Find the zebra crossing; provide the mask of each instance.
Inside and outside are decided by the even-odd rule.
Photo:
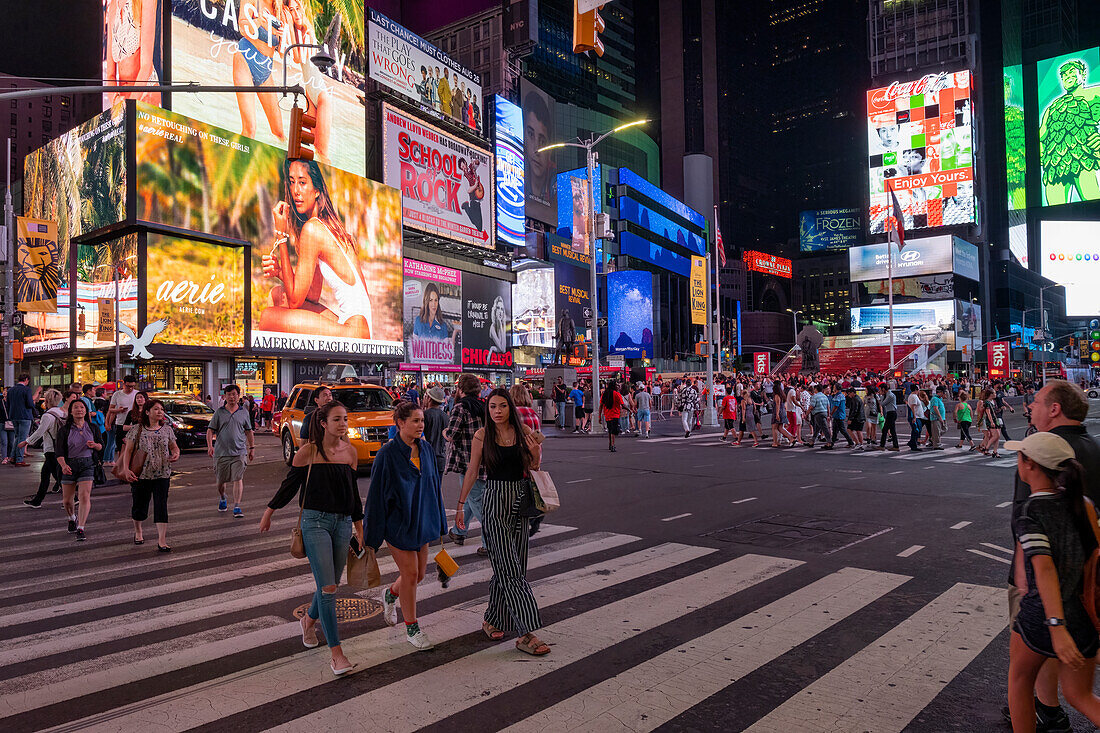
[[[861,648],[743,727],[751,731],[902,730],[1004,630],[1006,613],[1003,589],[945,581],[929,591],[914,590],[912,576],[856,567],[816,569],[802,560],[759,554],[739,555],[689,540],[659,543],[624,533],[582,531],[565,524],[546,523],[533,541],[528,572],[546,624],[540,634],[554,649],[546,658],[521,657],[508,642],[489,642],[479,631],[492,567],[475,553],[479,541],[448,549],[462,567],[447,589],[427,579],[418,590],[419,621],[436,645],[436,652],[419,654],[375,612],[342,625],[344,651],[359,667],[350,678],[334,679],[326,667],[326,649],[302,650],[295,612],[314,590],[307,564],[286,554],[286,535],[296,519],[292,512],[277,513],[272,535],[213,511],[205,490],[182,487],[173,496],[172,555],[161,556],[130,544],[127,525],[108,521],[129,499],[120,492],[97,496],[87,543],[73,543],[56,511],[23,514],[19,528],[0,533],[0,603],[7,621],[0,629],[0,729],[125,731],[211,729],[300,731],[349,727],[401,732],[458,721],[494,731],[653,730],[727,693],[737,682],[763,670],[782,670],[799,647],[839,630],[858,635]],[[895,617],[887,633],[862,631],[882,600],[922,593],[920,605]],[[384,552],[379,563],[385,579],[395,577],[395,564]],[[343,592],[341,597],[371,601],[378,591]]]
[[[964,464],[1001,468],[1015,468],[1016,464],[1015,452],[1001,447],[998,458],[992,458],[977,451],[970,451],[969,447],[957,448],[949,444],[942,452],[925,449],[919,452],[910,452],[904,447],[899,451],[855,451],[847,449],[843,442],[838,442],[833,451],[822,451],[819,445],[812,448],[802,445],[780,449],[786,453],[812,453],[833,456],[845,456],[902,461],[927,461],[931,463]],[[719,439],[720,435],[716,433],[696,433],[687,438],[680,436],[669,436],[639,441],[646,443],[658,443],[687,444],[703,447],[730,447],[730,443]],[[750,452],[770,449],[770,438],[766,438],[756,450],[751,447],[751,438],[746,438],[741,447]]]

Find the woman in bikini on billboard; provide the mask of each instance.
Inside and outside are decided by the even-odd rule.
[[[241,86],[274,86],[273,74],[274,58],[280,51],[283,31],[291,25],[291,19],[284,0],[255,0],[241,3],[238,13],[238,27],[243,30],[232,58],[233,84]],[[282,113],[278,106],[279,96],[273,93],[237,92],[236,96],[241,117],[241,135],[254,139],[256,128],[254,98],[258,98],[273,135],[281,141],[285,138]]]
[[[159,78],[155,63],[157,20],[160,4],[157,0],[108,0],[105,10],[106,32],[106,47],[104,61],[104,84],[159,84]],[[159,106],[160,94],[156,92],[139,93],[109,93],[105,95],[108,108],[118,100],[132,98]]]
[[[317,162],[304,160],[286,160],[283,165],[284,197],[273,209],[273,222],[277,237],[272,252],[262,258],[264,276],[281,280],[283,284],[271,290],[272,305],[263,309],[258,330],[348,338],[370,339],[372,331],[372,310],[365,277],[359,262],[359,245],[345,229],[332,201]],[[331,291],[331,303],[324,305],[320,303],[322,288],[327,285]],[[297,252],[297,266],[291,265],[290,248]]]

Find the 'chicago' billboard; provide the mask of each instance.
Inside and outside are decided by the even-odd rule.
[[[472,146],[384,103],[383,108],[383,179],[386,184],[401,190],[405,225],[437,236],[487,248],[493,247],[493,184],[492,157],[488,150]]]
[[[462,338],[461,361],[464,366],[512,368],[513,360],[510,346],[512,323],[512,287],[510,282],[471,273],[462,273]]]

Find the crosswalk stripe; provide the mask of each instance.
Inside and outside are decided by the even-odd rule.
[[[298,623],[279,618],[267,627],[243,633],[210,643],[188,644],[189,638],[177,639],[168,653],[141,660],[128,659],[118,666],[87,672],[83,663],[0,682],[0,717],[17,714],[50,704],[62,695],[71,699],[139,681],[150,676],[159,675],[218,659],[298,636],[300,629]],[[639,537],[609,533],[597,533],[537,547],[529,559],[529,569],[547,566],[577,557],[591,555],[637,541]],[[433,583],[426,583],[418,589],[418,601],[488,581],[492,573],[491,567],[485,566],[477,570],[461,572],[454,577],[446,590]],[[379,589],[369,589],[355,594],[364,597],[378,595]],[[541,535],[550,526],[544,526]]]
[[[216,722],[228,716],[334,681],[321,650],[310,650],[264,664],[77,721],[66,728],[95,728],[107,720],[114,730],[135,730],[151,725],[178,730]],[[713,553],[713,549],[672,543],[657,546],[533,582],[532,587],[540,606],[545,607],[668,569]],[[404,632],[386,627],[342,641],[344,652],[364,670],[416,652],[404,639]],[[420,617],[420,624],[436,645],[479,630],[486,599],[482,598]],[[794,566],[801,562],[751,556],[761,575],[767,568]],[[681,588],[681,601],[698,602],[695,587]],[[232,695],[223,694],[220,689],[232,689]]]
[[[535,733],[539,731],[572,729],[650,731],[659,727],[743,677],[817,635],[909,580],[908,576],[857,569],[844,568],[701,637],[685,643],[506,728],[507,733]]]
[[[853,730],[887,733],[904,729],[922,709],[1005,628],[1007,613],[1007,601],[1004,589],[960,583],[955,585],[901,623],[772,711],[748,729],[745,733],[819,733],[826,730],[846,731]]]
[[[159,596],[181,591],[197,591],[208,585],[214,585],[230,580],[240,580],[245,584],[245,578],[279,570],[299,567],[302,575],[308,572],[308,561],[289,557],[280,552],[278,559],[262,564],[254,564],[227,572],[207,574],[196,579],[158,584],[156,590]],[[69,603],[50,605],[50,619],[149,597],[149,589],[145,587],[129,591],[111,594],[96,594],[93,598]],[[18,613],[14,609],[5,618],[6,625],[11,626],[21,623],[42,620],[42,611],[34,610]],[[544,525],[540,531],[543,538],[576,530],[572,527],[557,525]],[[470,544],[448,550],[451,557],[458,558],[474,554],[478,545]],[[388,555],[381,555],[378,559],[381,573],[396,572],[396,565]],[[280,544],[286,544],[284,539]]]
[[[551,655],[517,665],[514,644],[511,640],[385,686],[270,730],[279,731],[338,729],[356,711],[370,710],[375,719],[385,721],[388,732],[414,731],[459,712],[490,697],[536,679],[680,617],[803,564],[798,561],[747,555],[645,592],[642,596],[628,597],[546,627],[539,633],[543,640],[568,639],[568,643],[557,644]]]

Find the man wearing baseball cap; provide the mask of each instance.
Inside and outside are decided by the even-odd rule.
[[[1051,380],[1036,394],[1032,407],[1032,423],[1040,431],[1029,438],[1049,432],[1063,439],[1073,451],[1073,456],[1084,468],[1084,495],[1100,506],[1100,444],[1085,430],[1084,423],[1089,407],[1085,394],[1073,384],[1064,380]],[[1069,720],[1060,706],[1058,694],[1058,661],[1053,659],[1043,665],[1035,683],[1036,707],[1040,729],[1054,731],[1071,730]],[[1016,542],[1012,568],[1009,579],[1009,597],[1010,621],[1016,617],[1026,584],[1023,548]],[[1012,512],[1013,527],[1031,493],[1031,488],[1022,478],[1017,470]],[[1005,448],[1018,450],[1022,441],[1008,441]]]

